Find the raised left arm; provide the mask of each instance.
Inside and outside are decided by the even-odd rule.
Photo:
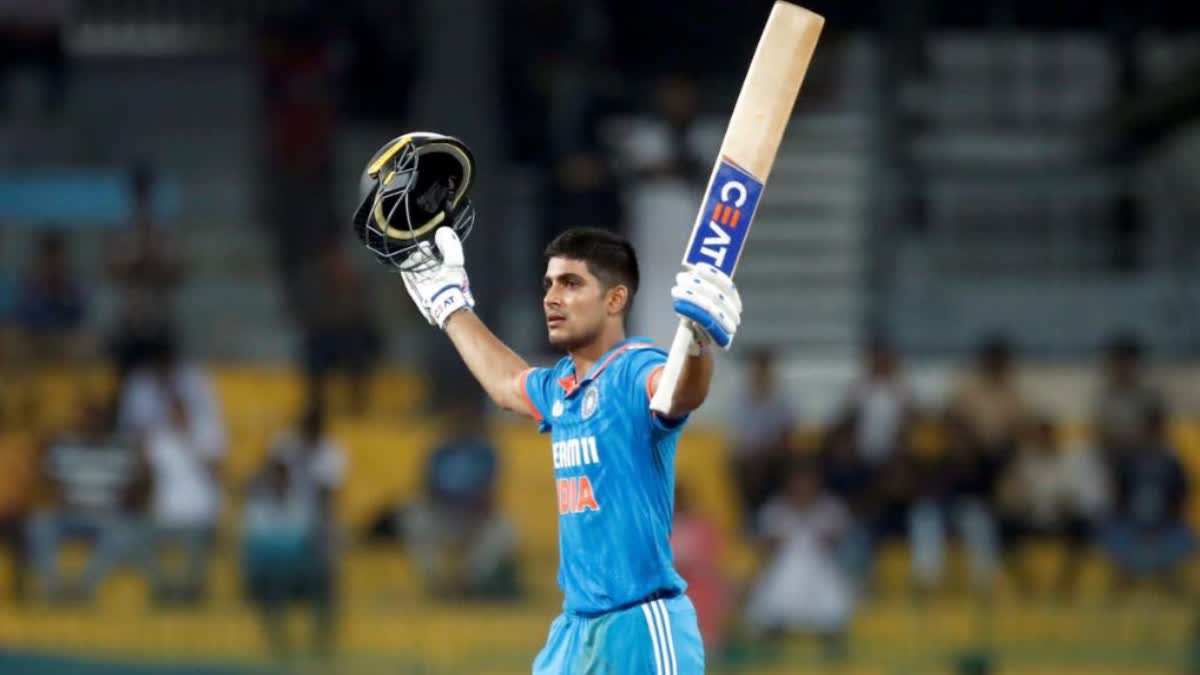
[[[685,361],[673,396],[671,410],[665,415],[669,418],[679,418],[699,408],[707,398],[714,368],[714,360],[710,352],[704,351],[697,355],[688,357]],[[656,391],[663,371],[658,369],[650,382],[650,392],[651,398]]]
[[[692,347],[684,362],[673,392],[667,417],[678,418],[699,408],[707,396],[714,368],[711,350],[715,347],[728,351],[740,323],[742,307],[739,294],[730,277],[711,265],[687,265],[677,276],[672,292],[674,310],[678,316],[686,321],[693,334]],[[650,384],[652,399],[662,377],[661,369]]]

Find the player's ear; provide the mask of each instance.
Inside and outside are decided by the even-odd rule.
[[[620,314],[624,311],[628,304],[629,296],[629,291],[628,287],[622,284],[615,284],[606,291],[606,309],[608,314]]]

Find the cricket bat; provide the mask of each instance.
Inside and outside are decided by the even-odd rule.
[[[774,4],[762,33],[734,108],[683,259],[684,264],[709,263],[732,277],[744,247],[751,224],[823,25],[823,16],[787,2],[779,1]],[[650,406],[652,410],[661,414],[668,413],[693,337],[685,322],[681,320]]]

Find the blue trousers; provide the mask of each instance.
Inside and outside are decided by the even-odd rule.
[[[685,594],[673,598],[655,600],[594,617],[562,614],[552,623],[546,644],[535,660],[532,671],[534,675],[704,675],[704,650],[694,607]]]
[[[114,569],[123,562],[142,562],[140,545],[141,525],[133,516],[119,512],[52,510],[35,514],[27,525],[30,550],[36,572],[40,576],[44,591],[52,595],[62,590],[63,584],[58,558],[63,540],[89,539],[93,542],[90,555],[78,583],[85,595],[90,597]]]

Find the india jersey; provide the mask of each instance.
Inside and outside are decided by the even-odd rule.
[[[628,606],[656,593],[681,594],[687,585],[674,569],[669,541],[672,526],[676,440],[685,420],[667,423],[649,410],[649,382],[654,372],[664,366],[666,354],[644,339],[630,339],[609,350],[578,383],[571,357],[562,358],[553,369],[532,368],[523,375],[523,386],[532,415],[540,422],[540,431],[550,431],[559,520],[560,567],[557,581],[564,594],[564,612],[593,615]]]

